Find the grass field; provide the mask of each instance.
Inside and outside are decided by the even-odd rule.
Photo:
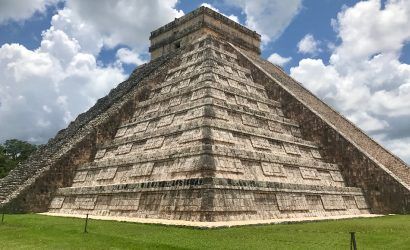
[[[248,226],[230,228],[208,229],[202,229],[108,221],[90,220],[88,227],[88,233],[83,234],[84,220],[75,218],[65,218],[31,214],[25,215],[5,215],[4,223],[0,223],[0,249],[349,249],[350,238],[349,231],[356,231],[358,249],[410,249],[410,216],[390,216],[373,218],[315,222],[292,224]]]

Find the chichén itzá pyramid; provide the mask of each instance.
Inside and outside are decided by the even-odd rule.
[[[8,212],[47,212],[61,214],[89,214],[93,215],[209,222],[284,219],[288,218],[345,216],[375,213],[410,213],[410,168],[400,159],[382,147],[349,121],[315,96],[278,67],[260,57],[260,35],[206,7],[200,8],[167,24],[151,33],[151,61],[135,69],[131,76],[60,132],[26,162],[15,169],[6,177],[0,180],[0,208]]]

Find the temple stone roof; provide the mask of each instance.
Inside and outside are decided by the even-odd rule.
[[[234,44],[258,55],[260,54],[260,44],[261,38],[260,34],[245,27],[235,22],[223,15],[209,8],[203,6],[163,26],[152,32],[150,37],[151,45],[149,49],[151,53],[151,58],[153,59],[166,54],[174,50],[191,43],[200,36],[204,34],[213,34],[222,37]]]

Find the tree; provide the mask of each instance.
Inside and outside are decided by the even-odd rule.
[[[19,163],[27,159],[37,148],[37,146],[24,141],[22,141],[15,139],[10,139],[12,140],[7,140],[4,144],[5,153],[13,160]]]
[[[16,162],[12,160],[6,155],[4,147],[0,145],[0,178],[2,178],[7,175],[10,170],[14,168],[17,164]]]
[[[33,152],[37,150],[37,146],[24,141],[16,140],[15,138],[11,140],[7,140],[2,146],[0,143],[0,178],[4,177],[14,168],[20,163],[26,160]]]

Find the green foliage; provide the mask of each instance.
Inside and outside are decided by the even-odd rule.
[[[7,140],[4,144],[4,148],[7,155],[13,160],[19,162],[21,162],[27,159],[37,148],[37,146],[24,141],[22,141],[15,139],[10,139],[12,140]]]
[[[357,249],[409,249],[410,243],[410,215],[398,215],[373,218],[349,219],[333,221],[311,222],[291,224],[247,226],[203,230],[192,228],[107,221],[90,220],[88,226],[88,233],[84,234],[84,219],[55,217],[40,215],[6,215],[4,224],[0,224],[0,249],[349,249],[350,237],[349,231],[356,231]]]
[[[0,178],[3,178],[5,176],[14,168],[19,164],[27,159],[31,154],[37,150],[37,146],[24,141],[21,141],[16,139],[12,139],[7,141],[2,145],[0,145]]]

